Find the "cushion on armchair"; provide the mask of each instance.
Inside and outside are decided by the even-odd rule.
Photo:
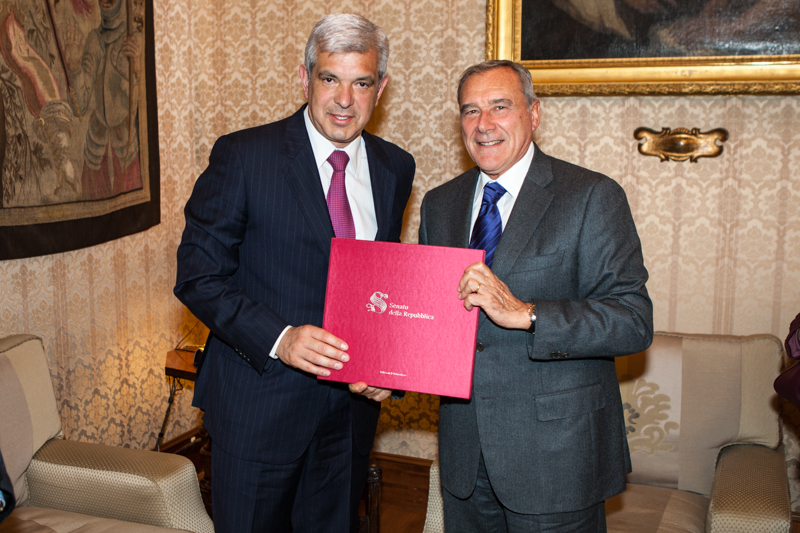
[[[59,435],[62,429],[41,339],[32,335],[15,335],[0,339],[0,406],[0,428],[14,428],[14,431],[0,431],[0,447],[8,474],[12,481],[18,506],[27,505],[28,493],[25,472],[35,452],[48,440]]]
[[[791,522],[791,505],[784,453],[782,449],[774,450],[762,446],[744,445],[735,445],[724,448],[719,458],[707,516],[707,532],[712,533],[783,532],[788,530],[788,526]]]
[[[780,439],[777,404],[772,382],[781,369],[782,349],[779,340],[769,334],[742,337],[715,335],[684,335],[657,333],[648,351],[616,359],[633,470],[627,479],[631,483],[657,486],[694,492],[708,496],[711,492],[717,457],[721,449],[732,444],[758,444],[771,448],[777,447]]]
[[[82,514],[35,507],[23,507],[18,509],[0,525],[0,533],[174,533],[187,530],[166,528],[91,516]]]

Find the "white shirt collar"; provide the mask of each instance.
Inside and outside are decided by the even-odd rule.
[[[529,169],[534,155],[534,144],[531,142],[526,154],[516,163],[496,180],[514,199],[516,199],[527,175]],[[481,170],[476,193],[480,191],[481,198],[484,186],[492,179]]]
[[[314,155],[315,161],[318,169],[326,163],[328,158],[334,150],[340,149],[335,146],[319,132],[311,121],[309,114],[308,105],[303,113],[306,129],[308,133]],[[351,165],[353,171],[357,176],[359,173],[359,166],[361,157],[365,152],[363,136],[359,135],[359,137],[342,149],[347,153],[350,159],[348,165]]]

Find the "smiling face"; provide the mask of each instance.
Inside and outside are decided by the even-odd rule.
[[[499,67],[470,76],[463,85],[459,96],[461,115],[462,136],[466,149],[479,168],[492,179],[496,179],[524,157],[532,140],[532,132],[539,126],[539,101],[537,100],[528,108],[519,78],[513,70],[505,67]]]
[[[312,72],[308,73],[304,65],[300,67],[300,74],[305,95],[308,101],[309,115],[315,128],[338,148],[343,148],[359,136],[369,120],[388,80],[388,75],[381,81],[378,77],[378,54],[375,49],[363,54],[357,52],[330,54],[326,52],[319,52],[317,62]]]

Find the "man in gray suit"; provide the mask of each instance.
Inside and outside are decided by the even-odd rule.
[[[613,357],[643,351],[652,341],[652,305],[644,285],[647,279],[640,243],[623,189],[610,178],[544,154],[531,140],[540,120],[540,104],[533,92],[530,73],[521,65],[507,61],[490,61],[468,68],[461,77],[458,93],[464,144],[478,166],[427,193],[421,206],[420,244],[486,249],[486,262],[468,266],[457,288],[466,309],[481,308],[471,400],[441,399],[439,441],[446,531],[454,533],[485,532],[568,532],[605,531],[604,500],[625,490],[625,475],[631,468]]]

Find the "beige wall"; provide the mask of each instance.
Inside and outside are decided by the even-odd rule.
[[[419,204],[425,191],[471,166],[460,143],[454,85],[462,69],[484,57],[484,0],[369,0],[336,1],[192,0],[185,2],[155,1],[163,223],[149,231],[89,249],[32,259],[0,262],[0,335],[23,331],[43,335],[68,438],[147,448],[154,444],[166,404],[168,388],[163,373],[163,356],[196,322],[171,294],[175,276],[175,252],[183,226],[182,208],[216,138],[223,133],[284,117],[303,103],[297,72],[308,31],[326,12],[349,11],[361,13],[385,28],[391,40],[390,82],[370,129],[414,153],[419,167],[403,240],[415,242]],[[657,329],[688,332],[745,334],[765,331],[783,337],[790,321],[800,308],[800,99],[793,97],[699,97],[691,98],[572,98],[544,99],[542,125],[535,138],[546,152],[608,174],[625,186],[643,242]],[[379,450],[425,457],[436,456],[437,398],[412,393],[402,402],[388,403],[380,420]],[[695,163],[665,163],[638,154],[632,133],[638,127],[726,128],[731,133],[722,157]],[[167,437],[174,436],[194,426],[198,418],[189,391],[178,399]],[[796,440],[789,443],[790,458],[800,455]]]

